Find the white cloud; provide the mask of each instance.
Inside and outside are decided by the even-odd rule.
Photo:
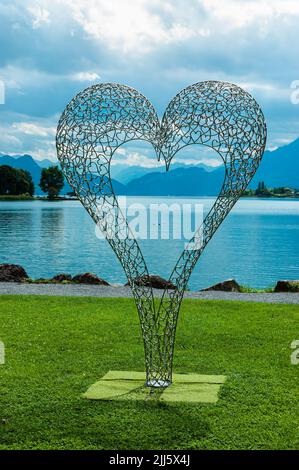
[[[267,150],[272,151],[274,151],[279,147],[274,145],[273,146],[269,146],[267,149]]]
[[[165,163],[162,158],[159,163],[154,149],[149,150],[149,146],[145,144],[144,150],[133,151],[129,148],[121,147],[116,151],[111,162],[112,166],[119,164],[125,164],[129,166],[140,166],[150,168],[164,167]],[[203,146],[191,146],[184,149],[176,155],[172,161],[172,163],[180,163],[190,165],[196,165],[201,163],[215,168],[223,164],[221,157],[211,148]]]
[[[269,83],[261,83],[247,82],[243,82],[238,84],[245,89],[252,90],[258,90],[270,92],[275,91],[276,89],[274,85]]]
[[[297,0],[248,0],[244,1],[236,0],[201,0],[201,3],[205,8],[209,16],[209,22],[212,24],[221,23],[223,30],[228,31],[249,26],[253,23],[255,23],[260,27],[261,31],[267,29],[273,19],[284,16],[299,16],[299,4]]]
[[[35,5],[33,6],[29,6],[27,9],[31,16],[32,20],[32,27],[33,29],[37,29],[41,27],[42,25],[47,24],[50,22],[50,15],[49,11],[45,8],[44,8],[39,5]]]
[[[149,168],[156,167],[162,165],[157,160],[153,151],[153,157],[149,157],[142,153],[135,151],[131,152],[124,149],[120,148],[116,150],[116,151],[112,160],[112,165],[119,164],[125,164],[129,166],[141,166]]]
[[[2,125],[0,125],[0,152],[3,154],[16,155],[25,154],[29,154],[38,159],[45,158],[57,160],[55,144],[56,125],[58,117],[55,115],[49,118],[40,118],[40,121],[35,120],[35,122],[30,121],[30,116],[26,115],[21,115],[14,113],[4,113]]]
[[[85,82],[83,81],[92,82],[102,79],[101,78],[97,73],[93,72],[79,72],[74,74],[70,77],[74,80]]]
[[[238,85],[243,88],[250,93],[254,95],[257,94],[262,95],[264,99],[271,99],[275,101],[281,100],[285,102],[290,99],[291,92],[290,91],[290,87],[286,84],[287,86],[283,88],[276,83],[265,83],[261,81],[259,82],[239,82]]]
[[[37,152],[40,145],[47,153],[48,147],[45,141],[49,138],[47,128],[54,124],[42,120],[57,113],[57,121],[66,104],[82,88],[97,81],[126,83],[144,93],[155,105],[160,117],[163,113],[168,101],[183,87],[202,80],[224,80],[238,84],[252,93],[262,107],[267,120],[269,146],[277,146],[279,138],[295,139],[298,135],[298,107],[291,106],[289,83],[299,78],[296,60],[296,42],[298,34],[299,0],[168,0],[39,0],[0,2],[0,15],[3,27],[0,32],[2,47],[0,77],[5,83],[7,99],[0,118],[6,128],[6,134],[11,140],[11,145],[2,145],[10,151],[22,141],[24,149]],[[10,116],[6,123],[3,114],[4,109],[19,114],[19,119]],[[127,161],[137,163],[134,155]],[[11,127],[18,122],[20,127]],[[37,130],[32,124],[41,127]]]
[[[5,130],[0,128],[2,136],[1,139],[1,143],[2,147],[4,145],[17,147],[21,147],[22,143],[21,140],[16,137],[17,136],[7,134],[2,132]],[[1,152],[4,153],[6,152]]]
[[[101,80],[99,73],[88,71],[82,71],[66,74],[50,73],[45,72],[36,68],[26,68],[16,65],[9,64],[2,68],[0,68],[0,80],[4,83],[5,87],[13,90],[19,94],[24,90],[34,86],[36,83],[40,88],[40,84],[44,84],[46,86],[54,86],[61,83],[62,80],[68,80],[82,82],[97,82]]]
[[[196,31],[189,27],[188,22],[181,22],[179,13],[175,18],[172,18],[173,10],[171,5],[160,0],[153,0],[149,3],[148,0],[130,0],[130,2],[122,0],[89,0],[89,2],[81,0],[65,0],[72,12],[74,18],[82,27],[87,34],[92,37],[103,41],[107,47],[114,49],[120,49],[126,53],[137,53],[149,51],[155,46],[162,44],[166,44],[191,38],[194,35],[205,35],[206,31],[198,27]],[[163,15],[159,14],[159,11],[168,15],[171,20],[170,24],[164,21]]]
[[[178,158],[174,160],[177,163],[182,163],[188,165],[197,165],[201,163],[214,168],[218,167],[222,165],[223,165],[223,161],[219,158],[220,159],[214,158],[201,158],[197,159],[185,158]]]
[[[52,161],[55,162],[57,161],[57,154],[55,148],[52,147],[54,146],[48,146],[50,147],[35,149],[37,150],[32,151],[32,149],[28,149],[25,153],[32,155],[36,160],[40,160],[47,159]]]
[[[21,122],[17,123],[13,123],[12,125],[13,130],[14,129],[18,132],[29,135],[43,137],[51,136],[55,136],[56,132],[56,128],[54,127],[44,127],[33,123],[27,122]]]
[[[128,1],[120,0],[64,0],[74,19],[83,29],[88,36],[100,40],[109,48],[120,50],[125,53],[136,54],[145,53],[162,45],[177,43],[196,38],[215,36],[255,26],[257,35],[261,37],[271,31],[273,21],[299,16],[299,4],[298,0],[197,0],[178,0],[174,2],[162,0],[132,0]]]
[[[26,68],[19,65],[9,64],[4,67],[0,69],[0,77],[4,82],[6,87],[15,90],[19,90],[30,87],[34,84],[44,83],[48,83],[54,79],[57,79],[58,77],[54,75],[50,75],[40,70],[33,68]]]
[[[129,153],[123,158],[117,158],[117,153],[115,153],[114,158],[111,162],[112,166],[119,164],[125,164],[128,166],[140,166],[148,168],[166,167],[163,159],[159,163],[154,156],[151,158],[141,153],[137,152]],[[197,165],[201,163],[211,167],[215,168],[224,164],[220,158],[180,158],[175,157],[171,163],[179,163],[189,165]]]

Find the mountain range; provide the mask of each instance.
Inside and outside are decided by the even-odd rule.
[[[163,194],[188,195],[194,194],[203,195],[216,194],[220,188],[220,175],[224,176],[223,167],[212,167],[204,164],[196,165],[188,165],[181,163],[172,163],[167,176],[164,166],[155,169],[135,166],[116,165],[112,167],[112,173],[113,177],[123,184],[127,185],[130,194],[138,190],[140,194],[156,194],[158,190],[157,186],[165,183],[166,187],[162,187]],[[260,181],[264,181],[267,187],[278,187],[283,186],[295,188],[299,188],[299,138],[289,144],[278,148],[272,151],[266,150],[257,172],[249,186],[249,188],[255,189]],[[199,168],[203,169],[207,174],[198,171]],[[206,182],[202,181],[204,177],[208,178]],[[184,179],[189,178],[189,185]],[[197,176],[200,180],[195,180]],[[214,174],[212,178],[210,173]],[[211,187],[207,187],[210,183]],[[206,193],[202,193],[203,189]]]
[[[118,163],[113,165],[111,171],[114,190],[117,194],[134,195],[153,195],[190,196],[215,195],[219,192],[224,176],[224,166],[213,167],[202,164],[194,165],[189,165],[174,162],[170,167],[170,171],[166,172],[163,166],[151,168],[140,166],[130,166]],[[260,181],[264,181],[267,187],[276,187],[285,186],[299,189],[299,138],[289,144],[272,151],[265,152],[259,168],[249,187],[255,189]],[[35,185],[36,194],[42,194],[39,185],[41,169],[57,163],[47,159],[43,160],[36,160],[30,155],[11,156],[7,155],[0,155],[0,165],[4,164],[30,171]],[[67,183],[61,194],[65,194],[72,190]]]
[[[126,186],[126,195],[156,196],[160,195],[177,196],[195,196],[200,195],[211,196],[219,192],[224,176],[224,168],[220,167],[213,171],[209,172],[202,168],[194,166],[185,168],[181,167],[166,172],[149,173],[139,178],[131,180]]]
[[[264,181],[267,187],[281,187],[283,186],[295,188],[299,188],[299,138],[294,141],[273,151],[265,151],[262,161],[250,185],[251,188],[256,188],[259,181]]]
[[[111,166],[111,173],[112,177],[121,183],[125,185],[129,183],[133,180],[141,177],[151,173],[165,173],[165,165],[161,164],[160,166],[152,167],[137,166],[137,165],[130,166],[123,164],[118,163]],[[171,171],[180,168],[203,168],[208,172],[213,171],[213,167],[200,163],[196,165],[189,165],[184,163],[178,162],[180,163],[173,162],[171,165]]]

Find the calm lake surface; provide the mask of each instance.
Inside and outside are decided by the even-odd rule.
[[[45,201],[27,201],[7,202],[1,201],[0,206],[0,263],[10,263],[21,264],[32,278],[49,277],[62,272],[73,274],[89,271],[97,274],[112,283],[124,283],[126,279],[121,266],[107,241],[97,237],[94,223],[78,201],[49,202]],[[299,200],[251,199],[242,199],[237,204],[211,240],[196,267],[189,282],[189,289],[196,290],[225,279],[233,277],[241,284],[259,288],[271,286],[279,279],[299,279]],[[167,278],[185,244],[185,240],[139,240],[150,271]],[[214,201],[209,198],[196,199],[154,198],[129,198],[133,202],[143,203],[148,209],[149,203],[203,203],[205,213]]]

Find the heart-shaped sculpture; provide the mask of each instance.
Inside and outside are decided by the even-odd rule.
[[[208,81],[192,85],[181,91],[169,104],[160,123],[153,106],[141,93],[127,86],[111,83],[95,85],[81,92],[68,104],[59,121],[56,140],[58,157],[65,176],[81,202],[102,231],[122,264],[133,292],[140,319],[144,343],[147,379],[146,385],[156,387],[166,387],[171,383],[173,354],[176,325],[181,303],[187,283],[196,263],[208,242],[254,176],[262,157],[266,141],[266,127],[263,114],[253,97],[238,86],[226,82]],[[145,140],[152,144],[159,159],[164,158],[167,171],[175,154],[185,146],[199,144],[211,147],[221,156],[225,166],[225,175],[223,185],[213,206],[179,258],[168,280],[177,286],[175,290],[166,289],[159,303],[155,302],[151,286],[137,285],[136,279],[149,274],[142,253],[119,207],[114,193],[110,176],[110,164],[114,153],[122,144],[133,140]]]

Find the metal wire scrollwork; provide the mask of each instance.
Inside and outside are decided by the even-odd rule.
[[[111,83],[95,85],[83,91],[73,98],[64,111],[58,125],[56,142],[58,155],[64,174],[80,201],[104,234],[121,263],[133,292],[140,320],[144,344],[146,369],[146,385],[152,387],[165,387],[171,384],[173,355],[176,326],[181,303],[189,278],[201,254],[211,238],[254,176],[262,157],[266,141],[266,126],[262,111],[252,96],[236,85],[217,81],[195,83],[181,91],[169,104],[160,123],[152,104],[139,92],[127,86]],[[137,285],[136,279],[149,274],[143,255],[118,204],[112,185],[110,174],[110,164],[114,153],[122,144],[135,140],[144,140],[152,144],[159,159],[164,158],[167,170],[175,154],[188,145],[200,144],[211,147],[221,156],[225,166],[225,175],[223,185],[213,206],[179,258],[169,279],[177,288],[165,290],[160,301],[155,302],[152,287],[145,285]]]

